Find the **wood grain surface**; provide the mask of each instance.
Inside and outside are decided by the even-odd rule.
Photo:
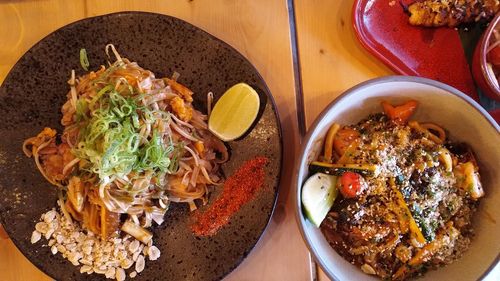
[[[352,25],[352,10],[353,0],[319,1],[297,0],[296,4],[297,24],[301,62],[306,120],[307,125],[311,124],[319,113],[332,101],[345,90],[361,82],[373,78],[393,74],[392,72],[369,54],[359,43],[355,35]]]
[[[283,127],[285,157],[278,203],[270,225],[260,242],[245,261],[224,280],[310,280],[308,253],[295,222],[291,191],[293,176],[293,161],[297,155],[300,144],[297,121],[289,23],[286,0],[137,0],[115,1],[85,0],[8,0],[0,2],[0,84],[14,64],[31,46],[56,29],[79,19],[120,11],[147,11],[171,15],[187,21],[203,29],[233,46],[252,62],[263,76],[275,98]],[[304,100],[306,126],[310,125],[325,106],[349,88],[365,80],[393,73],[364,50],[356,39],[352,25],[352,0],[295,0],[296,23]],[[43,281],[51,279],[34,267],[15,247],[9,239],[5,239],[0,228],[0,280],[24,281],[38,280]],[[329,280],[322,271],[318,269],[319,281]]]
[[[309,275],[307,257],[307,250],[301,238],[295,222],[290,193],[293,160],[298,148],[298,137],[289,31],[286,1],[274,0],[233,1],[229,0],[155,0],[143,1],[53,0],[0,1],[0,71],[0,82],[4,80],[9,70],[22,55],[34,44],[52,31],[74,21],[87,17],[128,10],[148,11],[170,15],[183,19],[203,29],[233,46],[253,63],[264,78],[275,98],[281,119],[285,141],[282,183],[276,209],[269,227],[256,247],[242,264],[225,279],[228,280],[307,280]],[[15,247],[10,240],[0,239],[0,280],[25,281],[51,279],[36,269]]]

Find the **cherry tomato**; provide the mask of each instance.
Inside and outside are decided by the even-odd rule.
[[[359,174],[352,172],[344,172],[340,178],[340,191],[342,195],[346,198],[353,198],[357,196],[361,190],[362,186],[362,178]]]

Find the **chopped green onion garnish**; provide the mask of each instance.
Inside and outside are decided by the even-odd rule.
[[[151,129],[152,133],[146,136],[141,136],[141,132],[156,121],[161,120],[166,123],[170,122],[170,116],[160,111],[152,110],[142,105],[140,100],[122,96],[111,84],[101,88],[89,103],[82,99],[77,100],[77,116],[81,123],[78,145],[74,149],[74,154],[85,161],[86,165],[83,169],[96,173],[101,180],[116,175],[121,177],[133,172],[138,173],[149,170],[165,173],[174,173],[178,168],[179,151],[183,147],[175,146],[172,141],[165,141],[156,129]]]
[[[86,49],[82,48],[81,50],[80,48],[80,63],[82,67],[87,72],[90,65],[87,55]]]

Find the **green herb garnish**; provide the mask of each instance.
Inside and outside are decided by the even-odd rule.
[[[139,173],[151,170],[156,172],[171,173],[177,171],[178,150],[183,148],[174,145],[172,141],[165,141],[158,131],[153,126],[155,122],[171,122],[169,113],[149,109],[140,102],[141,95],[132,97],[121,95],[113,86],[109,85],[100,89],[90,103],[80,98],[77,102],[77,111],[76,118],[81,121],[78,143],[73,153],[80,158],[86,160],[84,169],[99,175],[101,181],[108,179],[113,176],[123,177],[132,172]],[[143,133],[150,130],[149,134]]]
[[[81,50],[80,48],[80,63],[82,67],[87,72],[90,65],[87,55],[86,49],[82,48]]]

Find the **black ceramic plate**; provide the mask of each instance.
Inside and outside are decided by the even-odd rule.
[[[181,74],[179,81],[195,91],[195,106],[204,112],[207,92],[212,91],[217,99],[229,87],[239,82],[245,82],[253,86],[259,93],[261,100],[261,109],[258,119],[249,133],[238,140],[229,143],[232,159],[222,167],[224,174],[229,175],[245,161],[259,155],[267,156],[271,160],[266,169],[265,187],[231,219],[229,224],[211,238],[196,238],[188,228],[188,221],[191,215],[186,205],[173,203],[166,216],[164,225],[153,227],[155,244],[160,248],[162,254],[158,261],[146,262],[146,269],[135,279],[142,280],[219,280],[234,269],[243,260],[256,244],[267,225],[273,211],[278,189],[282,151],[280,125],[273,99],[264,81],[255,68],[240,54],[230,46],[207,33],[181,20],[163,15],[137,12],[126,12],[85,19],[66,26],[49,35],[33,47],[18,61],[5,80],[0,90],[0,214],[1,222],[16,245],[32,263],[54,278],[60,280],[83,280],[104,279],[102,275],[83,275],[72,265],[58,254],[53,256],[47,247],[41,247],[42,242],[32,245],[29,238],[41,214],[56,206],[56,190],[39,173],[32,159],[26,158],[21,150],[24,139],[36,135],[45,125],[60,130],[60,110],[68,91],[67,81],[72,68],[83,75],[79,60],[79,48],[86,48],[92,69],[96,69],[107,61],[104,50],[106,44],[113,43],[122,56],[138,62],[143,67],[151,70],[159,77],[169,76],[175,71]],[[212,200],[217,196],[216,192],[211,195]]]

